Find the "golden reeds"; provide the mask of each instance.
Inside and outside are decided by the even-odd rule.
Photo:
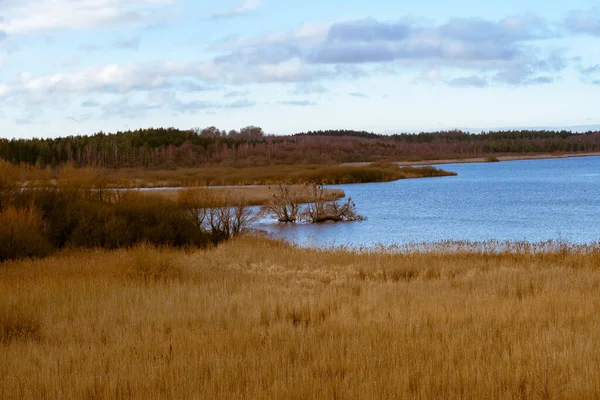
[[[192,251],[139,247],[129,250],[71,250],[45,259],[0,263],[0,332],[30,332],[23,334],[7,333],[0,342],[0,399],[45,398],[420,398],[600,398],[600,250],[593,246],[518,246],[490,251],[464,244],[459,248],[442,243],[439,248],[363,251],[303,249],[265,238],[240,237],[216,248]]]
[[[328,184],[362,183],[369,182],[383,182],[401,179],[446,176],[456,174],[431,167],[399,167],[394,163],[382,162],[357,166],[299,164],[258,166],[239,168],[224,166],[206,166],[194,168],[162,169],[151,169],[131,168],[113,169],[86,167],[76,168],[69,163],[53,169],[49,167],[43,169],[24,165],[16,167],[4,162],[6,171],[10,171],[12,177],[16,171],[20,180],[20,185],[28,187],[59,186],[86,188],[145,188],[168,187],[219,186],[261,185],[321,183]],[[0,167],[0,188],[2,184],[2,171]]]

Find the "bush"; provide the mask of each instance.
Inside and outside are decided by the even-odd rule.
[[[30,257],[42,257],[51,253],[53,249],[48,239],[44,233],[44,226],[41,215],[35,208],[18,209],[10,205],[0,212],[0,261]]]
[[[20,177],[19,168],[5,161],[0,159],[0,209],[5,205],[11,201],[18,189]]]
[[[48,254],[50,248],[77,247],[94,247],[113,248],[130,247],[140,243],[146,243],[159,246],[204,246],[226,240],[240,233],[247,228],[252,216],[242,199],[232,199],[210,190],[188,190],[176,201],[148,194],[107,189],[100,186],[89,188],[74,178],[57,186],[22,190],[17,190],[10,198],[11,207],[4,212],[6,221],[2,222],[0,229],[1,248],[0,260]],[[18,211],[19,209],[28,210],[34,208],[39,211]],[[82,182],[87,182],[85,175]]]
[[[58,248],[62,248],[68,243],[73,227],[75,220],[74,213],[76,208],[72,206],[77,202],[77,198],[71,193],[48,188],[39,188],[20,192],[15,198],[13,204],[18,207],[25,207],[32,203],[40,213],[45,225],[45,229],[49,238],[54,246]]]
[[[41,211],[49,237],[58,249],[66,246],[87,247],[101,247],[110,248],[129,247],[142,242],[146,242],[156,245],[185,246],[192,245],[201,246],[210,243],[210,236],[195,224],[192,218],[174,202],[156,197],[130,193],[115,196],[111,202],[103,202],[98,199],[90,199],[85,191],[80,192],[60,189],[41,189],[28,191],[18,195],[17,204],[34,203]]]
[[[141,195],[133,195],[108,207],[110,214],[106,224],[104,225],[107,236],[107,247],[117,247],[130,246],[142,242],[146,242],[156,245],[183,246],[192,245],[206,245],[209,240],[208,235],[199,228],[191,218],[172,201]]]

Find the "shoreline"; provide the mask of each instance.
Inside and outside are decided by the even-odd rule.
[[[498,162],[517,161],[530,160],[553,159],[571,158],[600,156],[600,152],[590,152],[588,153],[574,153],[552,154],[543,154],[510,156],[492,156],[497,158],[498,161],[487,161],[488,156],[482,157],[477,157],[461,159],[447,159],[435,160],[413,161],[400,161],[395,163],[401,166],[435,165],[473,163],[489,163]]]
[[[572,153],[550,154],[515,155],[496,156],[492,155],[488,156],[454,159],[423,160],[419,161],[392,161],[400,167],[417,166],[428,166],[452,164],[481,163],[486,163],[529,160],[554,159],[600,156],[600,152],[589,152],[585,153]],[[360,167],[369,165],[373,162],[357,162],[355,163],[348,163],[340,164],[344,166]],[[498,161],[488,161],[487,157],[495,157]]]
[[[219,187],[194,187],[143,189],[125,189],[139,192],[150,196],[154,195],[175,201],[180,191],[191,190],[210,190],[218,196],[221,196],[226,199],[231,199],[233,204],[241,200],[244,205],[249,206],[260,206],[267,205],[274,198],[277,193],[277,185],[266,185],[262,186],[257,186]],[[337,200],[345,198],[346,194],[342,189],[334,188],[326,188],[324,193],[327,200]],[[309,203],[310,193],[301,193],[305,185],[292,185],[298,192],[300,196],[298,202],[303,203]]]

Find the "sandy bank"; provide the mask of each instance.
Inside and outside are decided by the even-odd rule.
[[[575,153],[553,154],[542,154],[520,155],[495,156],[499,162],[509,161],[528,160],[547,159],[566,158],[581,157],[600,156],[600,152],[591,152],[587,153]],[[401,161],[395,162],[400,166],[438,165],[448,164],[471,163],[481,163],[488,162],[487,157],[480,157],[457,159],[424,160],[420,161]],[[362,162],[360,163],[353,163],[341,164],[344,166],[355,166],[357,167],[366,166],[372,163],[367,162]]]

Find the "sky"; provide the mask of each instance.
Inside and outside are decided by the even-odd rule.
[[[500,2],[465,0],[445,1],[359,0],[0,0],[0,138],[54,137],[152,127],[202,128],[210,125],[229,130],[254,124],[275,135],[322,129],[358,129],[384,133],[460,129],[481,130],[520,127],[600,127],[600,6],[597,0],[507,0]]]

